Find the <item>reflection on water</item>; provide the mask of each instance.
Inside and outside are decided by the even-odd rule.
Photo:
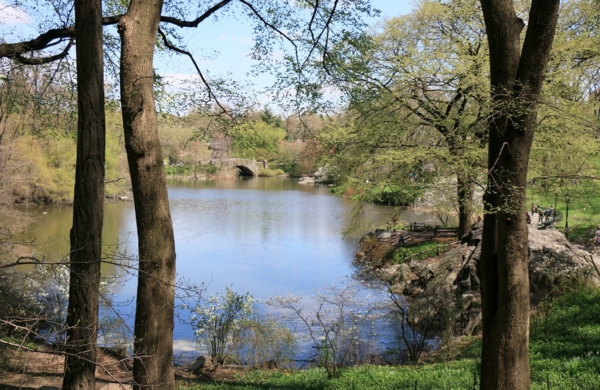
[[[359,215],[366,223],[345,236],[341,233],[350,223],[353,203],[343,198],[331,195],[325,186],[301,185],[295,180],[277,178],[271,179],[254,178],[250,179],[214,181],[169,181],[169,193],[176,243],[178,276],[198,285],[203,283],[207,284],[207,294],[224,293],[227,286],[239,293],[248,292],[263,302],[275,295],[309,296],[329,285],[338,284],[348,275],[353,273],[352,261],[358,238],[367,231],[383,224],[396,211],[390,207],[373,206],[365,207]],[[72,215],[70,207],[48,208],[35,228],[23,238],[34,237],[38,253],[44,252],[49,258],[59,258],[68,254],[68,238]],[[106,250],[118,244],[120,252],[130,255],[138,253],[133,203],[108,203],[105,208],[104,241]],[[114,301],[131,301],[136,291],[135,279],[123,276],[114,287]],[[176,321],[175,333],[176,349],[188,350],[194,333],[190,326]],[[431,216],[404,211],[399,211],[399,219],[408,222],[436,222]],[[115,272],[114,265],[104,264],[103,272]],[[123,309],[130,312],[133,306],[129,305]],[[189,313],[180,313],[184,320]]]

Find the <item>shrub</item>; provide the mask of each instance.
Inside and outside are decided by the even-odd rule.
[[[193,309],[192,324],[196,329],[195,333],[199,342],[205,344],[209,351],[210,356],[214,365],[219,366],[223,365],[230,351],[231,344],[234,334],[240,332],[240,323],[249,318],[253,311],[253,306],[255,301],[252,296],[247,293],[244,295],[237,294],[228,287],[224,296],[220,295],[212,296],[202,305],[198,305]]]
[[[286,175],[286,173],[281,169],[273,169],[265,168],[258,173],[258,176],[263,177],[273,177]]]
[[[232,340],[231,353],[236,356],[239,360],[245,364],[253,366],[265,366],[271,368],[274,366],[280,368],[288,365],[294,355],[294,351],[296,344],[293,333],[286,327],[279,322],[267,316],[255,315],[247,319],[240,321],[239,326],[234,333]]]
[[[288,296],[272,298],[266,303],[276,308],[286,310],[291,321],[299,321],[311,342],[313,348],[317,350],[316,359],[320,367],[324,368],[329,378],[339,377],[344,366],[358,364],[362,358],[371,354],[372,345],[369,340],[378,336],[375,327],[375,321],[381,314],[381,307],[371,300],[370,294],[366,297],[360,296],[364,286],[357,284],[343,284],[339,286],[333,285],[325,288],[322,293],[317,293],[315,305],[309,307],[302,304],[300,297]]]
[[[191,169],[189,166],[183,165],[166,165],[165,167],[164,165],[165,172],[167,176],[171,176],[190,175],[191,173]]]

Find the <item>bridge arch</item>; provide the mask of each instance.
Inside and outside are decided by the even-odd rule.
[[[236,169],[237,167],[240,173],[240,176],[255,176],[254,172],[249,168],[247,166],[241,165],[236,165]]]

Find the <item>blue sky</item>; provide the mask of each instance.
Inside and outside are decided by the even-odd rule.
[[[211,77],[230,77],[238,81],[252,83],[259,88],[272,83],[271,76],[263,75],[257,78],[248,77],[248,73],[254,62],[248,57],[253,44],[251,24],[238,19],[224,17],[215,22],[208,20],[195,29],[182,29],[178,31],[183,35],[185,44],[188,50],[193,53],[202,71]],[[187,57],[171,53],[167,55],[159,53],[155,59],[155,66],[160,74],[173,82],[182,85],[188,85],[199,80],[191,62]],[[31,28],[32,24],[27,15],[10,8],[5,8],[5,0],[0,0],[0,34],[4,35],[9,30],[15,28],[21,31],[24,35],[35,36],[38,32]],[[374,19],[367,21],[374,26],[382,17],[392,17],[409,12],[411,1],[407,0],[371,0],[373,7],[382,11],[381,18]],[[268,97],[262,96],[259,99],[262,105],[268,103]]]
[[[213,77],[228,77],[240,81],[254,84],[259,90],[263,87],[272,83],[272,76],[266,75],[252,78],[247,75],[254,62],[248,57],[253,43],[250,23],[226,18],[222,18],[216,23],[210,22],[204,23],[197,28],[180,30],[184,36],[184,42],[188,49],[195,57],[203,71]],[[197,75],[189,59],[183,56],[173,55],[164,56],[159,54],[156,59],[155,64],[159,72],[172,82],[185,85],[198,79]],[[392,17],[409,12],[412,2],[408,0],[371,0],[373,7],[381,10],[381,17],[368,21],[374,25],[383,18]],[[259,100],[261,105],[270,104],[268,96],[260,95]]]

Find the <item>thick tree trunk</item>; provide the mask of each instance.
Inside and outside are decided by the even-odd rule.
[[[559,0],[533,0],[525,41],[522,50],[519,37],[524,23],[517,17],[511,0],[481,0],[487,29],[490,55],[492,98],[496,105],[495,112],[489,126],[490,138],[488,158],[488,184],[484,198],[485,215],[482,241],[481,274],[483,335],[482,350],[481,389],[525,390],[530,388],[529,356],[528,351],[529,323],[528,234],[525,212],[526,178],[530,151],[536,124],[536,101],[539,96],[552,43],[558,14]]]
[[[473,212],[473,198],[474,182],[468,178],[459,174],[457,176],[457,191],[458,209],[459,225],[458,234],[459,238],[468,233],[468,232],[471,227]]]
[[[118,24],[121,38],[121,99],[126,148],[133,190],[139,245],[139,269],[134,338],[134,390],[150,388],[164,390],[175,389],[172,349],[172,338],[174,315],[175,251],[172,223],[169,207],[166,181],[158,135],[157,117],[153,93],[153,56],[162,4],[162,0],[132,0],[127,13]]]
[[[102,26],[101,0],[76,0],[75,11],[77,42],[78,130],[75,188],[74,195],[73,224],[70,236],[70,279],[69,302],[67,321],[67,353],[63,389],[95,390],[95,372],[101,251],[104,201],[105,131]]]

